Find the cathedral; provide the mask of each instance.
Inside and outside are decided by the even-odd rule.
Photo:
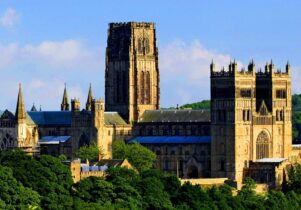
[[[288,167],[299,159],[300,145],[292,145],[292,109],[291,86],[291,72],[289,63],[285,66],[285,71],[276,70],[272,62],[265,65],[264,70],[256,69],[255,64],[252,60],[246,69],[238,69],[236,61],[230,63],[228,69],[216,70],[213,61],[210,66],[211,96],[211,110],[194,110],[186,109],[164,110],[160,109],[160,75],[158,61],[158,53],[155,24],[143,22],[129,22],[127,23],[109,23],[106,53],[105,82],[105,101],[93,98],[92,89],[90,85],[85,107],[81,108],[80,101],[75,98],[69,103],[66,86],[64,90],[60,111],[38,111],[34,105],[30,111],[26,111],[24,104],[21,85],[20,85],[15,112],[6,111],[0,113],[0,150],[7,150],[19,147],[31,155],[48,154],[56,156],[63,154],[72,159],[74,154],[81,146],[95,143],[102,148],[104,154],[100,158],[108,159],[112,158],[112,144],[116,141],[137,142],[147,147],[157,154],[156,168],[176,174],[179,178],[227,178],[234,186],[239,186],[247,175],[259,183],[266,183],[277,188],[285,180]]]

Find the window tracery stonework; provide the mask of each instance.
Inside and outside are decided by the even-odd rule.
[[[264,131],[261,131],[258,136],[257,138],[256,145],[256,157],[257,159],[268,158],[269,156],[269,138],[268,134]]]

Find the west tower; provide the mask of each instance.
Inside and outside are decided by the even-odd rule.
[[[156,44],[156,31],[154,23],[147,23],[143,22],[139,23],[135,22],[130,22],[128,23],[113,23],[109,24],[106,57],[105,84],[105,107],[106,111],[117,111],[127,122],[137,121],[143,112],[147,110],[159,109],[159,79],[158,56],[158,50]]]
[[[275,71],[273,63],[266,65],[264,71],[256,71],[255,65],[252,60],[246,69],[238,70],[236,62],[230,64],[228,70],[215,71],[215,67],[213,63],[211,65],[211,115],[212,152],[211,171],[213,177],[226,177],[240,184],[243,180],[244,169],[248,168],[251,161],[255,162],[260,159],[267,158],[287,158],[290,152],[292,141],[291,118],[291,90],[290,67],[288,63],[286,66],[286,72],[279,70]]]

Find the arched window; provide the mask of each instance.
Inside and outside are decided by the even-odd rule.
[[[149,45],[149,41],[146,37],[144,40],[144,44],[145,54],[148,54],[150,50]]]
[[[145,85],[144,78],[145,74],[144,71],[141,71],[140,76],[140,103],[143,104],[144,104],[144,96],[145,88],[144,83]]]
[[[138,41],[138,53],[142,54],[143,52],[143,47],[142,38],[139,38]]]
[[[146,79],[145,77],[145,102],[146,104],[150,104],[151,100],[150,102],[151,97],[150,84],[151,83],[150,78],[150,73],[148,70],[145,75]]]
[[[269,156],[269,138],[268,134],[264,131],[263,131],[261,132],[260,132],[257,138],[256,145],[256,157],[257,159],[268,158]]]

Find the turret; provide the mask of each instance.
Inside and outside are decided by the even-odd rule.
[[[92,91],[91,83],[90,85],[88,95],[86,105],[86,110],[92,111],[91,110],[93,98]]]
[[[79,99],[74,98],[74,99],[71,100],[71,103],[72,111],[80,111],[80,103]]]
[[[93,124],[95,127],[99,127],[103,124],[104,118],[104,101],[100,99],[93,99],[92,102],[91,110],[92,112]]]
[[[249,64],[248,67],[248,71],[251,72],[255,72],[256,70],[255,65],[253,59],[252,59]]]
[[[269,72],[273,75],[275,73],[275,69],[272,59],[271,62],[269,65]]]
[[[289,60],[286,65],[286,72],[289,76],[291,72],[291,68],[289,62]]]
[[[15,116],[18,121],[21,120],[25,120],[26,118],[26,114],[23,98],[21,84],[19,84],[18,99],[17,103],[16,112]]]
[[[69,111],[69,106],[67,92],[66,87],[66,83],[65,85],[64,92],[62,101],[61,106],[61,111]]]
[[[213,61],[213,59],[210,65],[210,70],[212,74],[215,70],[215,65]]]

